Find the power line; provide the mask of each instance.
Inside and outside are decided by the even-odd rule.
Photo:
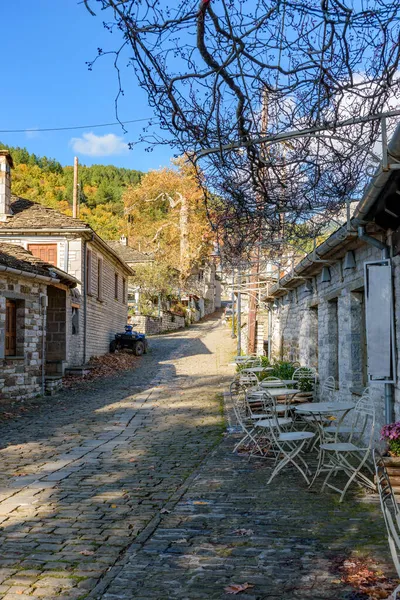
[[[99,124],[95,124],[75,126],[68,127],[46,128],[19,129],[0,130],[0,133],[12,133],[41,132],[60,131],[75,130],[93,128],[97,128],[113,126],[118,125],[124,125],[134,123],[147,121],[150,124],[155,124],[160,122],[158,121],[153,122],[153,118],[143,118],[139,119],[118,122]]]

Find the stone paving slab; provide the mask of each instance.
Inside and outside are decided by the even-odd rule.
[[[230,331],[214,321],[205,322],[190,330],[152,339],[154,349],[137,370],[63,394],[36,411],[0,425],[2,473],[0,477],[0,598],[11,600],[17,598],[134,600],[206,600],[231,598],[223,590],[229,583],[249,583],[255,586],[237,596],[246,600],[276,599],[355,600],[354,593],[341,583],[333,567],[337,558],[366,555],[376,564],[392,572],[381,515],[375,498],[350,494],[345,503],[339,505],[335,494],[307,490],[298,473],[289,468],[269,486],[265,485],[272,467],[265,461],[231,454],[237,437],[225,434],[220,394],[232,376],[232,367],[226,367],[231,357]],[[248,535],[239,535],[238,529],[248,529]],[[224,417],[232,425],[229,412]]]
[[[223,428],[220,399],[216,396],[229,372],[220,369],[215,357],[225,351],[225,331],[221,332],[216,318],[189,330],[152,340],[153,349],[136,370],[105,381],[93,383],[77,391],[70,390],[55,399],[53,407],[46,403],[36,411],[0,425],[2,473],[0,477],[0,570],[1,578],[0,597],[9,600],[15,597],[62,598],[85,598],[133,542],[159,521],[162,508],[174,497],[179,498],[179,490],[221,438]]]

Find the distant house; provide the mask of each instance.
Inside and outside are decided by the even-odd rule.
[[[47,371],[63,375],[65,368],[85,364],[92,356],[101,355],[108,352],[109,344],[115,333],[122,330],[127,320],[127,279],[132,273],[127,264],[86,223],[31,201],[11,196],[11,175],[12,159],[8,151],[0,151],[0,241],[19,245],[28,250],[36,257],[71,275],[79,281],[76,290],[72,290],[66,322],[67,329],[64,342],[53,365],[47,365]]]
[[[221,306],[221,283],[216,274],[216,266],[212,263],[207,263],[195,269],[194,269],[185,286],[181,291],[177,288],[176,292],[181,298],[181,302],[193,311],[195,321],[204,316],[213,312]],[[144,253],[129,246],[127,238],[123,235],[119,241],[112,241],[108,242],[109,245],[130,268],[134,269],[139,265],[149,265],[154,264],[156,260],[153,253]],[[130,304],[136,308],[139,304],[140,290],[132,280],[129,286],[129,294]]]
[[[110,247],[120,258],[125,263],[134,271],[136,266],[151,265],[155,263],[155,259],[153,253],[145,253],[135,249],[128,245],[128,240],[126,236],[121,236],[120,241],[108,241],[107,243]],[[140,299],[140,289],[131,277],[128,283],[128,305],[136,311],[138,310]]]
[[[77,280],[72,276],[37,258],[22,247],[12,244],[0,243],[0,400],[22,400],[39,394],[46,388],[50,392],[54,382],[53,376],[48,376],[46,365],[50,364],[64,353],[67,340],[68,315],[71,310],[72,296],[70,292],[77,284]]]

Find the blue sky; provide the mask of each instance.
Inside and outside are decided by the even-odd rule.
[[[78,0],[13,0],[2,5],[2,92],[0,96],[0,130],[61,127],[115,122],[114,100],[118,87],[111,57],[102,57],[90,72],[85,63],[96,56],[98,46],[104,50],[116,48],[119,36],[110,34],[102,26],[102,15],[93,18]],[[119,126],[62,132],[0,133],[0,141],[10,145],[26,146],[29,151],[57,159],[63,164],[72,164],[75,153],[83,164],[113,164],[117,166],[146,170],[170,164],[171,148],[159,147],[152,152],[146,152],[143,144],[136,145],[133,150],[127,150],[126,143],[138,140],[143,123],[127,125],[128,133],[124,134]],[[125,96],[120,103],[120,119],[127,120],[153,117],[145,93],[138,87],[133,73],[126,71],[123,78]]]

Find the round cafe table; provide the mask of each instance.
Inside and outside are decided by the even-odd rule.
[[[257,366],[255,367],[249,367],[242,370],[241,372],[246,373],[256,373],[267,372],[273,370],[273,368],[271,367],[267,367]]]
[[[317,470],[311,483],[310,487],[312,486],[316,478],[324,467],[323,462],[324,453],[320,447],[323,442],[324,426],[324,417],[332,416],[339,413],[339,418],[337,422],[337,430],[340,430],[340,425],[348,413],[355,407],[355,403],[351,402],[345,402],[329,401],[327,402],[318,402],[301,404],[295,407],[295,412],[301,415],[305,415],[313,419],[305,422],[313,424],[317,432],[319,440],[318,455],[319,453]]]

